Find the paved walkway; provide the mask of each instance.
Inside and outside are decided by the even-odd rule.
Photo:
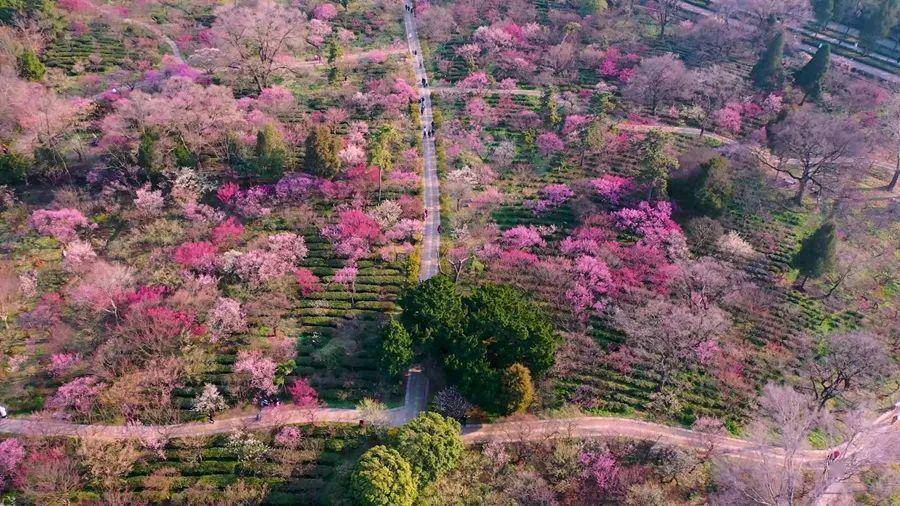
[[[436,149],[433,136],[423,136],[424,174],[424,199],[426,216],[423,243],[421,257],[420,280],[427,280],[439,273],[440,236],[439,232],[440,220],[440,202],[439,183],[437,171]],[[421,85],[429,82],[428,76],[424,66],[421,45],[418,37],[415,16],[411,13],[405,10],[404,21],[406,32],[407,40],[413,63],[417,82],[420,86],[420,93],[424,99],[421,117],[423,128],[430,131],[433,123],[433,113],[430,88]]]

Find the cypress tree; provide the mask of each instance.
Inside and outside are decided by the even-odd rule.
[[[388,372],[392,376],[400,376],[409,366],[412,362],[413,354],[413,344],[411,336],[404,326],[393,318],[391,318],[386,327],[383,335],[379,352],[379,360],[381,364]]]
[[[784,32],[778,31],[775,36],[771,39],[761,56],[750,72],[750,76],[756,87],[764,91],[771,91],[779,89],[783,86],[784,76],[782,64],[784,44]]]
[[[878,41],[887,35],[897,22],[897,18],[900,13],[900,7],[896,0],[880,0],[882,1],[869,6],[861,17],[859,45],[868,52],[874,50],[878,46]]]
[[[283,137],[273,124],[268,124],[258,132],[254,153],[255,157],[256,170],[259,175],[267,177],[278,177],[283,173],[287,164],[287,152]]]
[[[340,169],[341,161],[339,157],[339,153],[342,148],[340,139],[329,131],[328,127],[323,126],[316,126],[311,131],[306,141],[306,156],[305,161],[309,169],[314,173],[323,177],[332,177],[336,176]]]
[[[824,26],[831,21],[834,15],[835,4],[834,0],[812,0],[812,4],[816,20],[819,25]]]
[[[792,260],[792,267],[798,269],[801,276],[798,280],[797,288],[802,289],[809,278],[818,278],[833,266],[836,255],[836,241],[835,225],[832,221],[828,221],[823,224],[809,236],[802,241],[801,248],[794,256]]]
[[[804,97],[800,105],[804,103],[807,97],[818,98],[821,93],[822,85],[825,76],[829,67],[831,53],[829,44],[823,43],[819,48],[811,60],[805,65],[794,73],[794,81],[804,92]]]

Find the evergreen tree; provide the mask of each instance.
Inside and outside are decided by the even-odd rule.
[[[664,198],[667,193],[667,182],[670,171],[678,167],[678,160],[669,153],[671,138],[668,134],[658,130],[651,130],[639,147],[639,171],[637,180],[648,187],[648,201],[656,190],[660,198]]]
[[[349,478],[350,491],[353,499],[358,504],[365,506],[411,506],[418,494],[410,464],[396,450],[382,446],[375,446],[364,453],[357,462]]]
[[[825,273],[833,266],[836,255],[836,240],[835,225],[832,221],[828,221],[823,224],[809,236],[802,241],[801,249],[794,255],[791,266],[799,270],[798,286],[801,290],[809,278],[817,278]]]
[[[26,158],[18,154],[11,151],[4,153],[0,149],[0,185],[13,185],[22,183],[27,181],[29,164]]]
[[[46,68],[35,53],[27,48],[19,56],[17,60],[18,74],[24,79],[32,81],[40,81],[46,75]]]
[[[563,118],[559,110],[558,100],[555,89],[550,86],[546,86],[543,90],[540,99],[540,110],[544,121],[553,127],[558,127],[561,123]]]
[[[812,0],[812,4],[816,21],[820,26],[825,26],[833,19],[835,4],[834,0]]]
[[[503,406],[503,411],[506,415],[523,411],[530,406],[534,398],[534,389],[530,370],[526,367],[518,363],[510,366],[504,370],[501,380],[502,385],[500,398]]]
[[[405,292],[399,302],[402,309],[401,320],[415,341],[426,347],[433,347],[435,339],[440,344],[447,342],[449,334],[460,329],[466,316],[461,295],[457,291],[456,285],[448,276],[438,275],[423,282]]]
[[[873,51],[877,46],[880,39],[884,38],[897,23],[900,12],[900,4],[895,0],[880,0],[871,4],[863,11],[860,22],[860,28],[859,45],[868,52]]]
[[[382,366],[387,370],[390,375],[395,377],[401,375],[409,367],[412,362],[413,356],[413,345],[411,336],[403,325],[393,318],[391,318],[385,328],[384,331],[379,352],[379,360]]]
[[[804,97],[800,104],[804,103],[807,97],[818,98],[821,93],[823,80],[829,68],[831,51],[829,44],[824,43],[819,48],[812,59],[805,65],[794,73],[794,81],[804,92]]]
[[[461,427],[458,421],[433,412],[426,412],[400,427],[392,430],[389,434],[390,445],[411,464],[413,476],[421,490],[426,486],[454,467],[464,451],[464,447],[460,437]]]
[[[730,202],[733,194],[733,189],[729,171],[729,163],[724,157],[718,156],[701,165],[699,177],[694,187],[693,204],[696,210],[704,214],[715,217],[721,216]]]
[[[149,174],[153,174],[157,172],[158,166],[158,155],[157,150],[158,136],[153,132],[148,131],[141,134],[136,157],[136,164],[143,169]]]
[[[258,132],[254,151],[256,172],[259,175],[265,177],[279,177],[284,171],[288,163],[287,149],[282,134],[271,122]]]
[[[764,91],[771,91],[779,89],[783,86],[784,77],[783,66],[784,33],[779,30],[769,43],[757,62],[751,70],[750,76],[756,87]]]
[[[307,137],[305,161],[308,168],[311,172],[321,176],[330,178],[336,176],[340,170],[341,164],[339,153],[342,148],[340,139],[330,131],[327,127],[320,125],[314,127]]]

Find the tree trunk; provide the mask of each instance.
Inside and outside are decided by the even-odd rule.
[[[798,189],[793,200],[795,204],[799,206],[803,204],[803,199],[805,195],[809,179],[809,178],[805,176],[800,180],[800,184]]]
[[[892,191],[896,188],[897,184],[900,179],[900,156],[898,156],[897,165],[891,181],[885,188],[888,191]]]

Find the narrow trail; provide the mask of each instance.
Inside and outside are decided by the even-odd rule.
[[[440,244],[440,197],[435,144],[433,134],[425,137],[424,130],[432,130],[433,120],[433,111],[431,97],[431,91],[427,85],[429,81],[424,65],[421,47],[417,31],[415,16],[405,9],[404,18],[407,41],[415,72],[417,82],[420,86],[420,92],[424,100],[422,104],[421,117],[423,128],[424,182],[424,201],[426,214],[424,236],[421,257],[420,280],[426,280],[438,274],[440,266],[439,260]]]
[[[363,59],[368,58],[375,54],[382,53],[386,55],[393,55],[405,53],[407,50],[402,44],[398,43],[384,48],[377,48],[346,54],[341,57],[338,61],[341,63],[355,63]],[[309,68],[324,67],[329,65],[328,61],[319,59],[321,60],[310,60],[301,62],[296,65],[296,68]]]

